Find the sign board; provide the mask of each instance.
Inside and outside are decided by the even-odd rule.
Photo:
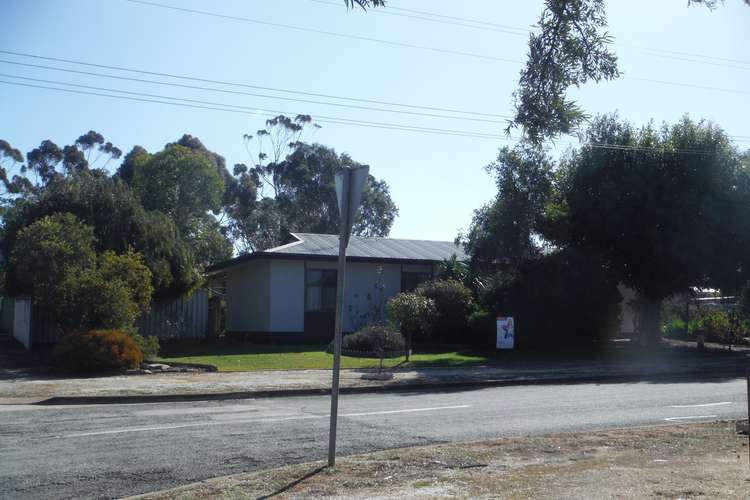
[[[515,326],[513,317],[497,317],[497,326],[496,349],[514,349]]]
[[[342,232],[346,244],[348,245],[349,238],[354,221],[361,202],[362,193],[369,174],[369,166],[364,165],[356,167],[345,167],[338,171],[335,176],[335,184],[341,222],[344,226],[345,232]],[[345,201],[344,196],[349,196]]]

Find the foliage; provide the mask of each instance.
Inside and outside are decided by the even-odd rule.
[[[145,265],[141,256],[131,251],[121,255],[108,251],[99,256],[97,266],[77,269],[65,276],[60,285],[64,293],[57,297],[55,302],[46,301],[46,308],[65,332],[80,331],[90,328],[125,329],[131,327],[141,311],[149,306],[152,292],[150,271]]]
[[[698,319],[696,329],[702,333],[707,341],[712,341],[721,343],[729,346],[741,343],[743,338],[750,336],[750,323],[735,311],[709,310],[702,313]]]
[[[355,5],[365,10],[369,7],[386,7],[386,0],[344,0],[347,8],[354,8]]]
[[[10,256],[10,266],[19,293],[28,294],[34,292],[41,301],[49,301],[48,305],[53,305],[59,295],[65,293],[60,288],[63,281],[76,270],[93,266],[96,257],[93,246],[95,239],[93,229],[85,225],[71,213],[58,213],[42,218],[20,230]]]
[[[176,222],[178,228],[185,233],[190,222],[205,215],[207,211],[219,212],[224,186],[224,182],[214,166],[205,154],[180,145],[167,145],[164,150],[152,155],[140,155],[134,162],[132,188],[146,209],[159,211],[166,214]]]
[[[468,283],[470,274],[469,269],[466,263],[459,260],[456,254],[452,254],[450,258],[444,260],[438,264],[437,277],[440,280],[454,280],[465,284]]]
[[[86,332],[72,333],[65,335],[56,347],[56,355],[62,366],[68,370],[78,372],[102,372],[120,370],[130,368],[138,368],[143,359],[143,354],[131,337],[122,332],[115,330],[91,330]]]
[[[230,234],[237,241],[241,252],[259,250],[280,244],[288,231],[311,232],[334,234],[338,232],[339,217],[335,189],[335,174],[341,168],[361,165],[346,154],[339,155],[332,149],[319,144],[308,144],[302,141],[306,126],[316,126],[308,115],[299,115],[293,119],[281,115],[266,122],[267,128],[258,131],[255,136],[245,134],[246,145],[254,163],[250,168],[244,165],[235,166],[235,196],[227,206]],[[364,236],[387,236],[398,212],[391,198],[387,183],[369,176],[365,186],[361,206],[353,227],[353,234]]]
[[[673,126],[656,130],[651,125],[638,129],[612,115],[595,119],[586,133],[586,142],[594,144],[617,144],[626,147],[613,149],[585,146],[570,153],[563,163],[561,191],[564,230],[556,232],[565,237],[557,244],[591,249],[609,259],[618,278],[638,292],[641,302],[642,328],[648,340],[653,341],[659,332],[659,304],[663,298],[695,286],[736,290],[745,279],[748,266],[746,249],[750,241],[750,175],[741,165],[739,156],[725,133],[713,123],[692,121],[686,117]]]
[[[20,168],[22,173],[31,173],[37,179],[36,183],[28,182],[29,192],[39,191],[61,177],[85,173],[96,173],[100,175],[104,172],[103,170],[110,161],[121,157],[121,150],[106,141],[100,133],[93,131],[89,131],[78,138],[73,145],[64,146],[62,149],[56,144],[50,140],[43,140],[39,146],[26,155],[27,163]],[[92,159],[90,155],[96,151],[96,156]],[[100,159],[105,161],[101,164],[97,163]]]
[[[127,333],[136,344],[143,354],[143,358],[147,360],[153,360],[158,356],[160,349],[159,339],[155,336],[143,336],[137,333]]]
[[[390,299],[387,303],[386,308],[389,319],[395,323],[400,325],[402,332],[411,338],[426,338],[432,333],[432,324],[436,317],[437,313],[434,300],[416,293],[403,292]]]
[[[576,102],[567,98],[566,93],[570,87],[578,87],[590,80],[599,81],[603,79],[610,80],[618,77],[617,58],[608,46],[612,41],[606,30],[607,25],[604,0],[546,0],[538,25],[539,29],[530,35],[527,62],[519,81],[519,87],[515,94],[515,116],[510,126],[521,126],[526,136],[534,143],[542,143],[545,139],[572,132],[587,117]]]
[[[489,348],[494,347],[496,343],[496,334],[497,324],[495,315],[485,310],[476,310],[468,317],[468,327],[470,334],[467,343],[480,347]]]
[[[418,286],[415,292],[420,295],[434,301],[436,314],[434,320],[431,325],[432,335],[438,339],[460,343],[464,340],[463,337],[467,329],[467,320],[474,306],[474,301],[471,291],[463,284],[454,280],[437,280],[426,282]]]
[[[173,222],[164,214],[144,210],[139,201],[120,179],[85,173],[73,176],[58,178],[42,191],[23,200],[10,209],[4,219],[4,234],[1,242],[3,255],[7,258],[13,250],[19,231],[40,219],[58,213],[71,213],[93,228],[95,239],[94,247],[97,252],[109,250],[122,254],[130,248],[141,254],[152,275],[152,284],[158,296],[171,296],[185,293],[195,288],[200,281],[192,251],[178,233]],[[8,270],[8,286],[12,294],[23,290],[23,284],[18,284],[13,268]]]
[[[516,327],[516,345],[521,348],[549,349],[599,343],[618,328],[621,296],[618,291],[616,277],[603,258],[577,250],[567,249],[525,262],[516,272],[501,272],[494,277],[482,299],[485,308],[499,316],[514,316]]]
[[[664,337],[668,338],[681,339],[685,340],[694,338],[697,327],[697,320],[692,320],[688,322],[687,329],[687,333],[685,327],[685,320],[680,318],[672,318],[664,323],[662,326],[662,333]]]
[[[108,250],[97,257],[94,250],[94,233],[91,227],[85,225],[72,214],[61,213],[41,218],[20,231],[11,255],[10,266],[14,274],[18,290],[32,295],[35,300],[65,332],[80,331],[90,328],[124,328],[132,325],[140,311],[149,306],[153,291],[150,272],[141,255],[129,250],[120,256]]]
[[[384,324],[370,324],[351,334],[344,336],[342,340],[342,350],[348,355],[360,355],[384,357],[392,353],[403,352],[405,347],[404,337],[390,325]]]
[[[498,191],[495,200],[476,211],[469,231],[464,238],[464,248],[471,257],[472,268],[478,272],[491,272],[499,266],[516,266],[525,260],[537,256],[540,251],[538,242],[544,218],[545,209],[550,199],[553,188],[552,162],[544,149],[523,142],[512,149],[506,147],[501,150],[496,161],[487,166],[487,171],[495,174]]]

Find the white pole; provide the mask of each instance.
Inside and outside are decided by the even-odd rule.
[[[349,204],[351,200],[351,173],[349,169],[344,169],[342,196],[342,202],[340,224],[338,265],[337,272],[337,288],[335,318],[333,371],[331,398],[330,427],[329,438],[328,466],[332,468],[335,464],[337,421],[339,387],[340,365],[343,319],[343,305],[347,240]]]

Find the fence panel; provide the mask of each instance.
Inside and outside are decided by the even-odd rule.
[[[198,290],[192,296],[154,302],[149,311],[140,315],[134,324],[142,336],[155,336],[161,340],[186,339],[201,339],[206,338],[208,323],[208,290]],[[38,344],[48,344],[56,342],[59,338],[61,333],[56,324],[48,318],[44,314],[38,307],[32,307],[31,327],[33,343]]]
[[[155,302],[147,313],[141,315],[135,324],[142,336],[155,336],[162,340],[173,339],[201,339],[206,337],[208,325],[208,290],[199,290],[189,297],[182,297],[172,300]]]

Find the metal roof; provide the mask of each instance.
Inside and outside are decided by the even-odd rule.
[[[463,251],[461,246],[449,241],[437,241],[351,236],[347,250],[347,259],[354,261],[368,261],[426,263],[439,262],[450,258],[455,254],[459,260],[465,261],[469,258]],[[338,255],[339,235],[307,233],[290,233],[294,241],[278,247],[241,256],[210,267],[207,272],[212,273],[246,261],[259,258],[320,259],[335,259]]]

